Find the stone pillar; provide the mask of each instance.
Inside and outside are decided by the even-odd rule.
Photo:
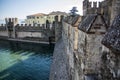
[[[6,23],[5,27],[6,25],[6,30],[8,34],[8,38],[9,37],[9,33],[8,29],[7,25],[8,27],[8,18],[5,18],[5,25]]]
[[[57,41],[61,38],[62,34],[62,22],[59,22],[58,17],[59,16],[55,16],[55,41]]]
[[[120,0],[113,0],[112,3],[112,8],[111,19],[110,23],[111,21],[111,25],[115,17],[119,14],[120,14]]]
[[[8,27],[8,37],[11,38],[12,36],[12,26],[13,26],[11,18],[8,18],[7,29]]]
[[[8,18],[5,18],[5,23],[8,24]]]
[[[89,0],[84,0],[83,3],[83,16],[86,16],[88,12],[88,10]]]
[[[18,18],[15,18],[15,23],[18,24]]]

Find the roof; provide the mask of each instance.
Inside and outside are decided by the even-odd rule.
[[[42,13],[39,13],[30,15],[28,16],[45,16],[47,14]]]
[[[58,11],[54,12],[54,11],[48,14],[49,15],[69,15],[67,13]]]
[[[74,27],[78,27],[82,19],[82,16],[77,16],[75,20],[74,20],[72,24]]]
[[[81,23],[78,28],[83,31],[86,32],[88,32],[89,29],[96,18],[97,16],[97,14],[90,14],[88,15],[87,15]]]
[[[109,49],[116,53],[120,53],[120,15],[118,15],[114,20],[112,24],[108,30],[108,31],[105,35],[102,41],[102,45],[103,43],[106,47],[111,48]]]
[[[81,16],[77,15],[76,16],[69,16],[65,18],[64,21],[74,26],[77,23],[78,24],[81,20],[80,20]],[[78,22],[78,23],[77,22]]]
[[[107,26],[103,17],[101,14],[88,14],[83,20],[80,24],[78,28],[79,29],[85,32],[89,32],[90,28],[91,30],[92,25],[97,18],[99,16],[100,16],[102,20],[105,25],[106,29],[107,27]]]

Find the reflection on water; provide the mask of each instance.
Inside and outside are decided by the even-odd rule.
[[[15,42],[17,43],[2,41],[0,41],[0,80],[49,80],[49,76],[50,66],[52,60],[52,56],[54,45],[50,47],[49,45],[36,44],[24,43],[19,43]]]

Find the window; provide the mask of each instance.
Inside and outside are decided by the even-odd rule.
[[[36,18],[39,19],[39,17]]]
[[[50,17],[46,17],[49,19],[50,19]]]
[[[31,19],[31,17],[29,16],[27,16],[27,19]]]
[[[32,18],[35,19],[34,15]]]

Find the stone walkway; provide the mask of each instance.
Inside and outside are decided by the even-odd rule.
[[[50,78],[49,80],[70,80],[69,77],[67,69],[68,69],[67,66],[67,62],[68,64],[66,57],[66,55],[64,45],[62,39],[58,41],[55,46],[53,57],[53,63],[51,65]]]

